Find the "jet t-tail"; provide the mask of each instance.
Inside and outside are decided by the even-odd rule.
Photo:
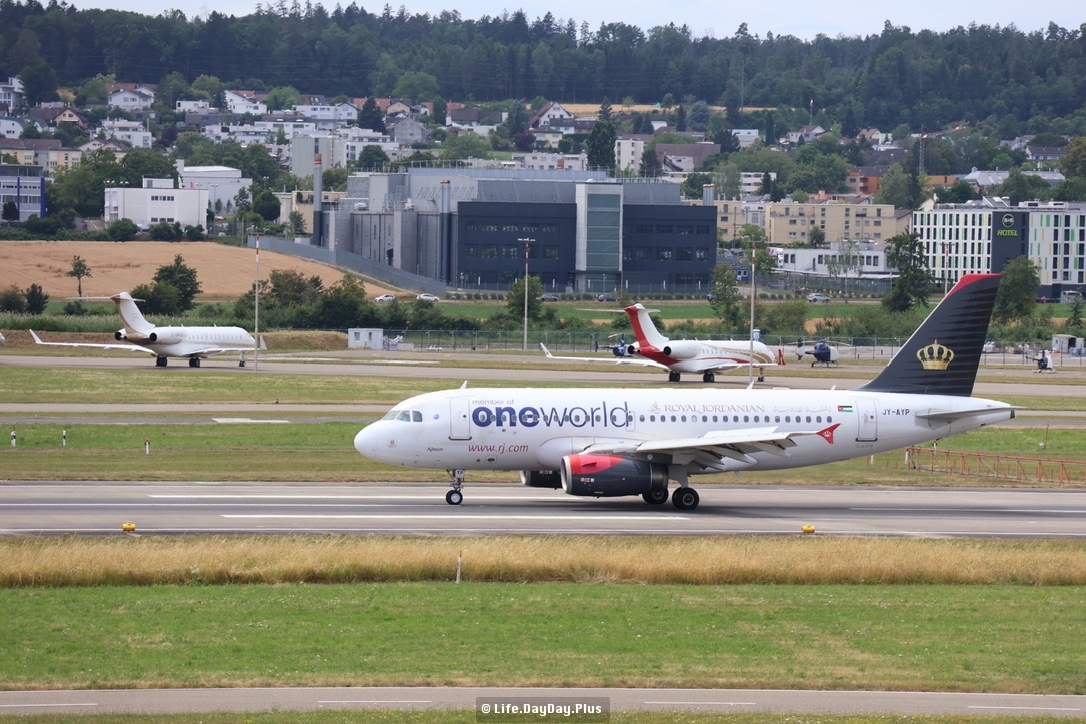
[[[114,302],[123,325],[114,335],[118,344],[59,342],[44,342],[33,330],[29,330],[36,343],[42,345],[119,349],[149,353],[156,357],[156,367],[166,367],[168,357],[188,358],[190,367],[200,367],[201,359],[214,355],[235,351],[240,353],[239,366],[245,367],[245,353],[258,349],[256,340],[244,329],[234,326],[173,326],[159,327],[146,320],[129,292],[121,292],[110,297],[100,298]],[[261,337],[259,349],[267,349]]]
[[[525,486],[561,488],[569,495],[602,497],[638,495],[652,505],[666,502],[672,480],[678,485],[670,495],[674,506],[685,511],[698,507],[699,495],[688,483],[691,475],[796,468],[864,457],[954,435],[1014,418],[1014,408],[1004,402],[971,397],[1000,276],[967,274],[939,304],[876,378],[854,390],[604,389],[457,389],[427,393],[406,400],[355,435],[354,446],[361,454],[378,461],[407,467],[449,469],[454,478],[446,502],[461,504],[464,470],[518,470]]]

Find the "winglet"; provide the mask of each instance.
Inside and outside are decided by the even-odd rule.
[[[262,350],[267,350],[267,348],[264,337],[263,335],[259,335],[258,340],[259,338],[259,349]]]
[[[547,358],[553,358],[552,354],[546,346],[541,341],[540,345]]]
[[[34,340],[36,344],[45,344],[36,333],[32,329],[28,329],[29,332]]]

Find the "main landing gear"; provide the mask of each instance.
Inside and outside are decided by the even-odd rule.
[[[460,505],[463,500],[462,488],[464,476],[464,470],[458,469],[448,471],[452,477],[452,481],[450,485],[451,489],[446,493],[446,502],[451,505]]]
[[[715,382],[715,374],[712,372],[704,372],[703,375],[703,382],[707,383],[711,383]]]
[[[156,357],[155,363],[156,367],[166,367],[168,361],[166,357]]]
[[[695,489],[687,487],[679,487],[672,493],[672,501],[675,508],[679,510],[692,510],[696,508],[700,501],[700,497]]]
[[[189,368],[200,368],[200,357],[189,357]]]
[[[669,382],[679,382],[681,377],[680,372],[670,371],[669,370],[668,377]]]

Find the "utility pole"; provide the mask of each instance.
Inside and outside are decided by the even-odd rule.
[[[528,310],[528,274],[529,252],[529,245],[534,239],[522,238],[517,240],[524,244],[524,278],[523,323],[523,331],[522,350],[527,351]]]

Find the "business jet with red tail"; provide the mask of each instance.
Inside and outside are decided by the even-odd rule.
[[[764,368],[783,364],[783,351],[775,355],[762,341],[752,340],[672,340],[660,333],[651,319],[649,310],[639,303],[623,309],[630,316],[637,342],[609,346],[616,358],[563,356],[554,355],[541,342],[541,347],[548,358],[554,359],[633,364],[667,369],[669,382],[679,382],[683,373],[701,373],[703,382],[710,383],[715,382],[715,373],[754,367],[758,369],[758,381],[764,381]]]
[[[456,389],[417,395],[395,406],[383,419],[362,429],[354,438],[355,449],[372,460],[408,467],[447,469],[454,475],[446,502],[461,504],[464,470],[518,470],[525,486],[560,488],[570,495],[601,497],[640,495],[649,505],[666,502],[672,480],[678,485],[670,495],[676,509],[696,509],[700,498],[688,478],[701,474],[796,468],[868,456],[961,433],[1014,418],[1014,407],[1002,402],[971,397],[1000,276],[966,274],[934,310],[875,379],[853,390],[677,389]]]
[[[123,325],[114,335],[119,344],[59,342],[44,342],[33,330],[29,330],[35,342],[40,345],[119,349],[148,353],[156,356],[156,367],[167,367],[167,357],[188,358],[190,367],[200,367],[201,358],[228,352],[240,352],[239,366],[245,367],[245,352],[257,350],[257,342],[246,330],[235,326],[172,326],[158,327],[145,319],[132,296],[127,292],[121,292],[111,297],[85,299],[114,301]],[[259,349],[266,349],[262,337]]]

